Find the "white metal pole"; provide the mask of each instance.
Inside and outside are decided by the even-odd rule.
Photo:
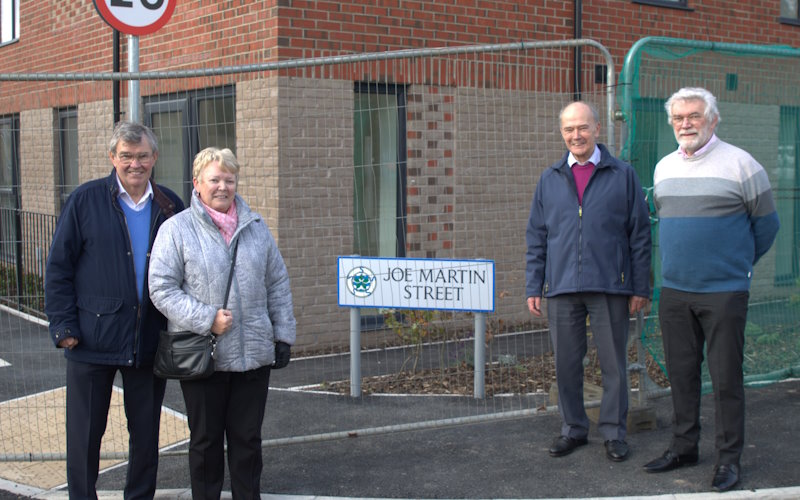
[[[350,309],[350,395],[353,397],[361,397],[361,359],[360,355],[361,343],[361,324],[360,309],[354,307]]]
[[[482,399],[485,395],[485,349],[486,327],[486,313],[475,313],[475,317],[474,354],[473,358],[474,368],[474,399]]]
[[[139,97],[140,99],[140,81],[132,79],[128,81],[128,108],[129,110],[127,120],[133,122],[140,122]],[[139,38],[135,35],[128,35],[128,71],[132,73],[139,73]]]

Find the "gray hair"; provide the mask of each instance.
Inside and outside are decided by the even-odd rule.
[[[193,164],[193,178],[200,180],[202,172],[209,164],[216,161],[225,170],[235,175],[238,181],[239,164],[233,152],[229,148],[221,149],[214,147],[207,147],[198,153],[195,157]]]
[[[705,110],[704,114],[706,119],[710,121],[717,120],[717,124],[721,120],[715,96],[706,89],[698,87],[684,87],[673,94],[665,103],[665,109],[667,113],[667,121],[671,124],[673,104],[677,101],[700,100],[705,103]]]
[[[126,121],[121,121],[115,127],[109,145],[109,152],[116,155],[116,148],[120,141],[133,144],[139,144],[146,138],[154,154],[158,154],[158,141],[153,131],[147,126],[137,123]]]

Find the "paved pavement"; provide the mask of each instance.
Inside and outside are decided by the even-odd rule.
[[[742,461],[743,476],[737,490],[724,494],[709,493],[713,465],[713,400],[710,395],[703,398],[702,435],[698,465],[661,474],[646,474],[641,465],[664,452],[669,440],[670,399],[663,398],[650,402],[658,418],[658,428],[630,434],[631,457],[623,463],[613,463],[605,458],[602,439],[593,428],[589,444],[566,457],[550,458],[546,449],[559,430],[559,416],[551,411],[515,419],[270,447],[265,449],[261,489],[263,499],[348,497],[355,498],[449,498],[478,499],[501,498],[531,499],[616,497],[662,499],[737,498],[800,499],[800,380],[796,379],[747,390],[747,429],[746,448]],[[190,499],[187,456],[165,456],[160,460],[157,499]],[[280,422],[287,412],[297,418],[338,418],[334,411],[303,408],[299,413],[290,393],[271,391],[266,419]],[[125,478],[124,466],[102,474],[98,484],[103,499],[123,498],[120,491]],[[15,489],[5,483],[0,499],[32,497],[54,500],[68,497],[63,491],[34,492]]]

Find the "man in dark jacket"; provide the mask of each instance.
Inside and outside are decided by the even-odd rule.
[[[549,450],[551,456],[560,457],[587,443],[589,424],[583,401],[583,360],[587,350],[587,314],[590,320],[593,340],[597,348],[603,378],[603,394],[599,413],[598,430],[604,439],[607,458],[615,462],[627,458],[626,427],[628,407],[627,378],[627,345],[630,315],[644,309],[650,297],[650,273],[651,245],[649,215],[641,186],[633,169],[611,155],[605,146],[596,142],[600,132],[598,113],[594,107],[584,102],[572,102],[560,112],[560,131],[569,151],[561,160],[545,170],[540,178],[532,204],[526,235],[527,246],[526,292],[528,309],[536,316],[541,316],[542,297],[548,297],[547,309],[554,354],[562,428]]]
[[[115,168],[108,177],[87,182],[71,193],[59,217],[47,263],[45,283],[46,313],[50,323],[49,330],[56,347],[65,349],[67,363],[66,386],[67,475],[70,498],[97,498],[95,483],[98,477],[100,445],[105,430],[115,374],[121,372],[124,394],[124,403],[130,435],[128,473],[124,493],[126,499],[154,497],[156,482],[160,412],[166,381],[153,376],[152,366],[160,330],[166,326],[166,320],[150,303],[146,280],[149,252],[159,227],[166,219],[184,208],[181,200],[174,192],[149,182],[158,154],[157,140],[151,129],[139,124],[122,121],[113,131],[108,157]]]

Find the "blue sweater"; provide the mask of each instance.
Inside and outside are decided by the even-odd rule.
[[[149,251],[149,235],[152,200],[146,203],[144,208],[138,211],[134,210],[124,203],[119,203],[125,215],[132,248],[137,290],[140,302],[142,301],[147,259],[147,255]]]
[[[659,217],[659,238],[661,257],[662,286],[689,292],[702,293],[746,291],[750,288],[753,267],[772,245],[779,229],[779,222],[767,174],[759,163],[748,153],[718,139],[700,154],[685,158],[676,151],[666,156],[657,164],[654,176],[654,201]]]

